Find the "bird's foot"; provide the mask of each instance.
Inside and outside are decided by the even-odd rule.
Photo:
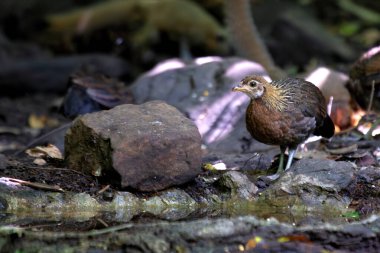
[[[274,181],[278,179],[281,175],[278,173],[275,174],[266,176],[266,178],[272,181]]]
[[[272,183],[277,180],[284,174],[284,170],[278,170],[275,174],[263,176],[260,176],[258,179],[263,181],[264,183],[270,185],[268,184]]]

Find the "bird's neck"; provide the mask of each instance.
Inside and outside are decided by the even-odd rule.
[[[280,88],[270,84],[268,84],[263,87],[265,87],[265,91],[262,97],[261,98],[262,102],[271,110],[282,111],[287,107],[286,99],[287,97],[286,92],[287,91]]]

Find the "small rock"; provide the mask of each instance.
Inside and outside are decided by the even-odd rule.
[[[293,165],[277,182],[270,186],[270,190],[268,192],[275,195],[280,192],[285,192],[288,194],[295,195],[302,199],[307,206],[319,206],[322,204],[329,204],[338,208],[347,206],[350,201],[348,198],[340,195],[341,191],[347,188],[354,180],[354,172],[355,168],[353,164],[348,162],[338,162],[330,160],[308,159],[302,159]]]
[[[65,149],[66,159],[70,168],[97,176],[101,176],[110,183],[117,183],[124,187],[130,187],[142,191],[154,191],[161,190],[174,185],[179,185],[189,181],[201,172],[201,137],[195,125],[175,108],[161,101],[152,101],[141,105],[135,105],[129,104],[118,106],[110,110],[87,114],[76,119],[66,135],[65,140]]]
[[[360,182],[364,182],[366,184],[375,184],[377,183],[375,182],[380,180],[380,172],[378,168],[374,167],[364,167],[359,170],[357,174],[358,179]]]
[[[258,187],[253,183],[249,180],[247,176],[237,171],[229,171],[225,173],[222,176],[219,181],[220,185],[226,187],[231,190],[231,198],[238,198],[248,200],[253,200],[258,190]]]
[[[106,209],[108,213],[114,215],[113,219],[117,221],[124,222],[131,220],[133,217],[139,213],[141,204],[141,200],[131,193],[128,192],[116,191],[112,202],[102,202],[102,206],[107,206]]]
[[[148,212],[160,218],[168,220],[177,220],[182,219],[187,217],[196,210],[198,206],[195,200],[188,194],[185,191],[177,189],[170,189],[160,193],[156,196],[150,197],[143,205],[143,209]]]

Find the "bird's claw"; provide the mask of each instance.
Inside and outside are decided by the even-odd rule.
[[[274,173],[276,174],[266,176],[269,180],[273,181],[277,180],[280,176],[280,174],[278,173]]]

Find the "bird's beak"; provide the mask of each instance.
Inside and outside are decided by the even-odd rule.
[[[241,84],[238,85],[232,88],[232,91],[235,92],[247,92],[247,89]]]

